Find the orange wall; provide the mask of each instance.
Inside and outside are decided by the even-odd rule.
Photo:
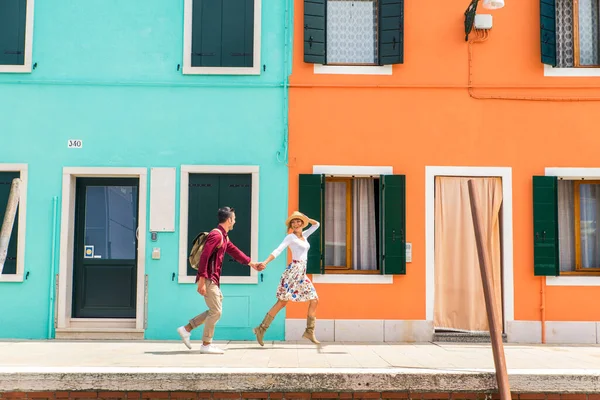
[[[515,320],[539,320],[541,278],[533,276],[532,203],[531,176],[544,174],[544,167],[600,167],[600,135],[595,134],[600,123],[599,101],[565,101],[584,98],[600,97],[600,78],[544,78],[539,53],[539,5],[534,1],[507,0],[505,9],[490,11],[480,7],[479,13],[493,13],[494,25],[486,42],[473,45],[472,73],[475,95],[505,97],[513,99],[486,100],[470,98],[467,88],[468,68],[468,48],[464,38],[463,15],[469,1],[435,2],[405,2],[405,64],[394,66],[393,76],[313,75],[313,65],[303,63],[303,1],[296,0],[293,73],[291,77],[289,122],[290,126],[290,211],[298,206],[298,174],[312,172],[313,165],[354,165],[393,166],[394,173],[407,175],[407,241],[413,243],[413,261],[407,264],[407,275],[394,277],[394,285],[362,285],[316,284],[320,299],[318,317],[329,319],[425,319],[425,166],[512,166]],[[592,303],[600,294],[600,288],[547,287],[547,320],[600,320],[600,308],[570,307],[575,297],[580,304]],[[293,304],[288,307],[287,318],[304,318],[307,304]],[[557,96],[564,101],[543,101],[522,100]]]

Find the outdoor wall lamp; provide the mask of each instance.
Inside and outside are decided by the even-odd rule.
[[[476,13],[479,0],[471,0],[470,4],[464,14],[465,16],[464,26],[465,28],[465,41],[468,41],[468,37],[473,27],[475,20]],[[482,0],[484,8],[488,9],[493,10],[499,9],[504,7],[504,0]],[[484,29],[491,29],[491,15],[486,15],[488,18],[485,19],[486,23]]]

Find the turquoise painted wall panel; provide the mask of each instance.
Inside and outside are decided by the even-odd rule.
[[[287,167],[275,158],[284,141],[284,1],[262,0],[262,64],[267,66],[260,76],[183,76],[176,66],[182,64],[183,34],[183,1],[151,0],[120,1],[112,0],[51,0],[36,3],[33,60],[39,66],[30,74],[0,74],[0,163],[27,163],[29,170],[25,270],[30,275],[23,283],[0,283],[0,303],[5,305],[0,313],[0,338],[46,338],[49,320],[52,225],[52,198],[58,195],[60,208],[62,185],[62,167],[106,166],[139,167],[153,167],[178,167],[183,164],[260,165],[259,236],[259,259],[265,259],[285,235],[282,223],[287,213]],[[178,263],[179,235],[179,168],[176,189],[176,232],[160,234],[154,243],[146,233],[146,270],[149,286],[147,339],[177,339],[176,328],[206,308],[194,285],[177,283]],[[217,328],[215,339],[253,339],[251,327],[258,324],[275,300],[275,292],[285,261],[282,257],[270,264],[257,285],[224,285],[225,306],[222,326]],[[284,336],[284,315],[282,311],[267,334],[266,340],[282,340]],[[67,139],[83,139],[83,149],[67,149]],[[152,247],[161,247],[161,260],[151,260]],[[192,338],[201,338],[201,328]]]

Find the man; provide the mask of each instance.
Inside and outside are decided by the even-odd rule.
[[[218,209],[218,217],[219,225],[208,234],[199,262],[196,280],[198,293],[204,297],[208,310],[190,320],[187,325],[179,327],[177,330],[184,344],[191,350],[190,336],[191,338],[191,331],[204,323],[203,342],[199,352],[206,354],[224,354],[223,350],[211,344],[215,327],[221,316],[222,310],[222,293],[220,289],[220,279],[224,253],[228,254],[241,264],[246,264],[259,272],[265,267],[262,263],[251,262],[250,258],[229,241],[228,233],[235,226],[235,209],[228,207]]]

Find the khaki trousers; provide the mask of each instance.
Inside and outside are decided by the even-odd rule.
[[[219,321],[222,313],[222,305],[223,295],[218,285],[208,279],[206,282],[206,295],[204,297],[208,310],[198,315],[189,321],[190,325],[195,329],[204,323],[203,341],[210,344],[214,335],[215,324]]]

